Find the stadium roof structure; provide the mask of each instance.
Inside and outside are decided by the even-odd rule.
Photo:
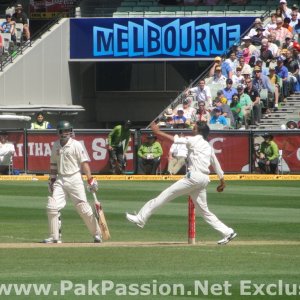
[[[85,111],[84,107],[83,107],[79,105],[12,105],[8,106],[0,106],[0,113],[26,113],[28,114],[40,112],[44,112],[56,114],[77,114],[77,113]]]

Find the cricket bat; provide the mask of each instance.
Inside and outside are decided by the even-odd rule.
[[[94,199],[94,205],[95,209],[96,217],[98,220],[99,225],[101,230],[102,236],[104,240],[108,240],[111,238],[107,224],[103,209],[102,208],[100,201],[98,201],[95,191],[93,194],[92,192]]]

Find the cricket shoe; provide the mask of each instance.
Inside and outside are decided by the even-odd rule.
[[[136,224],[138,227],[143,228],[145,224],[140,218],[138,215],[134,214],[132,214],[126,213],[126,216],[127,220],[131,222]]]
[[[231,233],[227,235],[222,239],[218,241],[218,244],[221,245],[225,245],[232,240],[237,236],[237,233],[233,231]]]
[[[48,238],[43,240],[42,243],[50,244],[57,243],[62,243],[61,239],[56,240],[52,237],[50,237]]]
[[[99,235],[95,235],[94,238],[94,243],[102,243],[102,237]]]

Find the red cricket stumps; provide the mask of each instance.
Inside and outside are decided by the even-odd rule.
[[[195,224],[195,207],[193,202],[191,198],[189,196],[188,201],[188,243],[191,244],[195,244],[196,227]]]

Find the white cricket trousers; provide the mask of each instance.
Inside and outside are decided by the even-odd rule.
[[[207,203],[207,198],[206,187],[210,181],[209,176],[198,172],[189,172],[186,176],[175,183],[166,189],[159,195],[155,198],[147,202],[141,209],[138,214],[138,217],[145,223],[156,210],[166,203],[180,196],[185,195],[190,195],[195,206],[197,212],[201,214],[205,221],[224,236],[229,235],[233,230],[227,226],[218,219],[215,214],[209,211]]]

